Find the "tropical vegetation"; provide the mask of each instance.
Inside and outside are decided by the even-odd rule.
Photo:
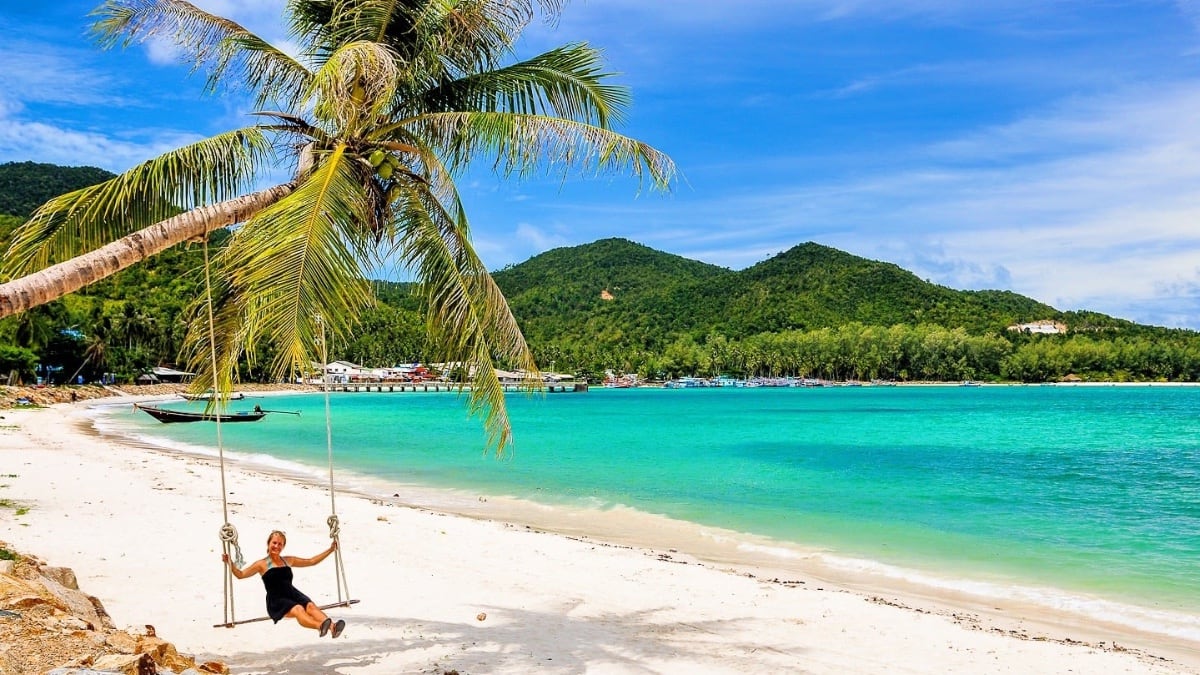
[[[665,253],[626,240],[607,239],[580,246],[552,250],[493,274],[540,364],[548,369],[600,380],[607,371],[655,379],[694,375],[814,377],[835,380],[967,380],[1047,382],[1071,378],[1111,381],[1200,381],[1200,333],[1147,326],[1090,312],[1062,312],[1029,298],[1002,291],[959,291],[927,283],[894,265],[870,261],[816,244],[802,244],[746,270],[735,271]],[[183,299],[203,293],[203,251],[179,245],[96,284],[25,313],[0,320],[0,367],[31,382],[38,364],[53,366],[52,380],[63,382],[76,373],[91,382],[107,375],[124,383],[156,365],[174,364],[181,352],[189,318]],[[378,301],[362,313],[352,336],[330,343],[330,356],[373,367],[432,360],[437,352],[426,335],[424,301],[413,284],[372,281],[372,292]],[[269,344],[260,343],[255,358],[238,360],[239,381],[272,381],[272,373],[254,365],[275,360]],[[1068,332],[1060,335],[1033,335],[1007,329],[1011,325],[1040,320],[1058,321]],[[0,240],[29,215],[0,216]],[[213,248],[223,248],[227,232],[213,233]]]

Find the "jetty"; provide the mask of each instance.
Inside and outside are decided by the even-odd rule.
[[[326,385],[331,392],[356,392],[360,393],[373,392],[392,393],[427,392],[450,392],[470,389],[470,385],[459,385],[455,383],[442,381],[404,382],[374,381],[352,381],[350,382],[331,382]],[[516,392],[539,391],[550,393],[580,393],[588,391],[588,383],[584,380],[565,380],[542,383],[540,387],[531,390],[529,386],[518,383],[500,383],[506,393]]]

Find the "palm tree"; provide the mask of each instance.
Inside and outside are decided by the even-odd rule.
[[[626,90],[606,83],[598,52],[584,44],[571,44],[524,61],[507,63],[513,42],[539,9],[549,17],[557,16],[566,0],[289,0],[285,16],[302,52],[294,58],[229,20],[205,12],[182,0],[108,0],[96,10],[95,32],[103,46],[129,45],[153,35],[170,37],[208,76],[210,89],[242,84],[254,93],[261,123],[218,135],[149,160],[104,183],[58,197],[41,207],[15,237],[4,259],[6,276],[29,275],[0,285],[0,317],[52,300],[180,243],[204,238],[215,229],[242,224],[213,260],[212,291],[194,307],[197,318],[186,342],[191,368],[203,374],[196,386],[229,389],[237,360],[265,340],[278,354],[271,371],[279,376],[306,369],[319,353],[321,340],[345,341],[359,313],[373,302],[367,273],[386,259],[401,259],[415,273],[425,296],[429,337],[444,360],[461,362],[470,376],[471,412],[484,412],[491,443],[499,450],[512,438],[494,360],[535,372],[537,367],[505,300],[470,244],[468,223],[453,179],[473,160],[487,159],[504,175],[524,175],[549,166],[630,172],[655,187],[667,188],[675,173],[671,160],[653,148],[611,130],[629,101]],[[264,189],[253,188],[277,154],[295,168],[289,181]],[[205,368],[210,334],[215,336],[220,365]]]

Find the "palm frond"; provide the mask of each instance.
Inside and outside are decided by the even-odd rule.
[[[241,316],[252,323],[255,335],[270,341],[279,353],[271,371],[282,375],[298,367],[305,367],[315,357],[318,338],[327,331],[331,340],[347,339],[358,313],[373,302],[369,285],[363,280],[359,262],[371,257],[369,237],[362,226],[368,205],[359,173],[340,145],[308,174],[295,192],[252,218],[235,236],[219,262],[233,293],[260,301],[252,313],[246,306],[240,307]]]
[[[258,128],[265,130],[287,134],[300,138],[304,138],[306,142],[312,140],[328,145],[335,144],[335,140],[321,128],[311,124],[305,119],[299,116],[279,111],[257,111],[249,114],[269,118],[276,120],[275,124],[261,124]]]
[[[216,91],[223,85],[239,86],[255,92],[258,106],[270,100],[291,101],[306,84],[310,73],[301,63],[233,21],[204,11],[184,0],[108,0],[91,13],[98,18],[91,28],[98,42],[103,48],[126,47],[153,37],[171,40],[191,62],[194,70],[207,69],[209,91]]]
[[[205,292],[195,298],[184,308],[181,318],[188,327],[181,348],[181,356],[190,372],[196,373],[189,386],[193,391],[202,392],[207,390],[227,394],[232,391],[234,375],[240,358],[245,354],[244,346],[251,341],[246,338],[254,322],[246,320],[246,306],[254,307],[232,292],[226,277],[216,274],[210,261],[212,256],[206,251],[206,267],[203,271],[207,278]]]
[[[532,18],[532,8],[529,2],[497,2],[490,0],[475,0],[464,2],[429,2],[423,4],[414,21],[414,60],[421,66],[416,72],[431,76],[443,77],[490,69],[510,50],[515,39]],[[440,62],[441,68],[434,67],[434,60]]]
[[[449,211],[420,183],[407,183],[398,210],[401,253],[416,273],[426,298],[428,338],[442,360],[464,362],[471,384],[468,396],[470,413],[483,415],[491,444],[500,452],[512,441],[512,432],[501,384],[495,372],[494,358],[500,358],[531,373],[536,373],[536,365],[517,323],[501,293],[472,247],[466,234],[465,219],[459,208]]]
[[[345,136],[355,136],[362,127],[376,121],[392,103],[399,73],[397,57],[386,45],[365,41],[360,41],[347,44],[339,48],[312,78],[306,97],[314,101],[313,111],[317,118],[332,125]]]
[[[5,274],[23,274],[97,248],[115,239],[190,209],[231,198],[250,188],[255,175],[271,157],[271,145],[259,129],[247,128],[227,132],[175,150],[143,163],[107,181],[56,197],[40,207],[15,234],[5,257]]]
[[[624,109],[630,104],[630,95],[625,87],[604,84],[604,79],[611,75],[600,71],[601,57],[598,51],[584,44],[574,44],[555,49],[528,60],[505,67],[469,75],[438,86],[423,94],[419,101],[406,103],[428,112],[464,112],[469,111],[502,112],[559,117],[607,128],[622,120]]]
[[[415,77],[443,79],[448,71],[470,72],[483,64],[494,64],[501,55],[507,52],[514,38],[532,17],[533,3],[523,0],[337,0],[332,2],[297,0],[291,4],[297,33],[314,36],[314,41],[326,45],[325,54],[330,54],[337,45],[358,41],[368,41],[386,44],[397,52],[408,67],[406,72]],[[561,7],[561,0],[537,3],[557,15]]]
[[[600,127],[558,118],[497,112],[474,113],[437,113],[418,117],[407,124],[411,134],[429,139],[429,146],[440,148],[446,153],[448,166],[456,171],[478,156],[491,156],[496,169],[506,175],[527,175],[537,170],[559,167],[565,172],[574,169],[604,174],[629,171],[641,181],[649,180],[652,187],[666,189],[675,177],[675,164],[670,158],[647,144]]]

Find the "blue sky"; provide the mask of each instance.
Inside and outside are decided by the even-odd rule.
[[[461,179],[477,247],[490,269],[521,262],[545,250],[619,236],[693,259],[739,270],[808,240],[897,265],[952,289],[1009,289],[1063,309],[1089,309],[1148,324],[1200,328],[1200,1],[1034,0],[574,0],[554,27],[535,23],[523,36],[517,52],[526,56],[567,42],[586,41],[604,50],[610,67],[633,92],[633,105],[621,130],[668,153],[680,166],[681,179],[670,195],[647,191],[622,176],[547,176],[511,183],[478,171]],[[245,98],[202,94],[202,79],[171,61],[170,50],[154,43],[103,53],[87,38],[87,13],[98,3],[67,0],[55,3],[4,3],[0,20],[0,160],[99,166],[115,172],[196,138],[252,123]],[[282,0],[192,0],[282,44]]]

